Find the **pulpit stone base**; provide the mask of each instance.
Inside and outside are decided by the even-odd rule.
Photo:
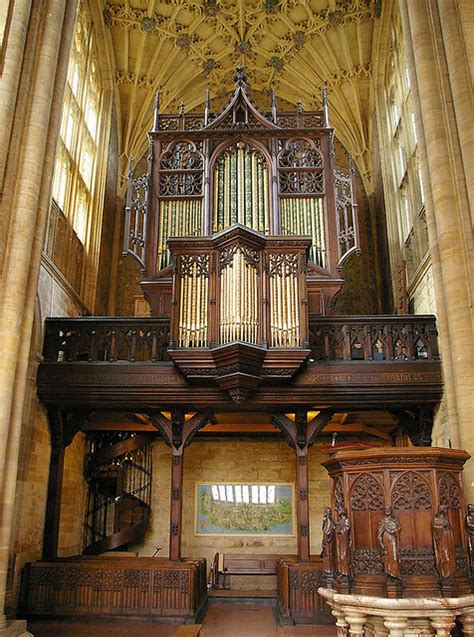
[[[426,636],[449,637],[457,619],[462,623],[464,637],[474,637],[474,594],[453,598],[413,598],[393,599],[360,595],[340,594],[331,589],[319,588],[317,593],[326,600],[337,620],[338,637],[422,637]]]

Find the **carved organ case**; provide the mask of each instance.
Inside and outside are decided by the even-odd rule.
[[[308,314],[330,314],[333,299],[342,286],[341,265],[348,256],[358,249],[357,208],[354,198],[354,171],[352,166],[347,174],[334,170],[332,145],[333,131],[329,126],[327,99],[323,92],[323,110],[305,113],[300,105],[294,112],[278,112],[274,96],[269,114],[259,111],[249,96],[244,71],[238,68],[235,79],[235,90],[229,104],[220,113],[212,113],[207,98],[203,114],[185,113],[182,105],[177,115],[160,114],[157,100],[148,158],[148,174],[135,179],[130,170],[126,212],[125,252],[137,258],[144,271],[143,292],[150,303],[152,315],[171,316],[171,349],[212,348],[236,341],[264,348],[308,348]]]

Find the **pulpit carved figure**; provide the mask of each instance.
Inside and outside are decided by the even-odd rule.
[[[432,528],[437,570],[439,574],[442,578],[447,578],[451,576],[456,569],[456,562],[454,532],[448,517],[448,507],[444,504],[440,504],[438,511],[434,517]]]
[[[402,527],[398,518],[393,515],[391,507],[386,507],[384,511],[384,516],[379,523],[377,531],[377,539],[382,553],[384,568],[385,572],[391,577],[399,579],[401,575],[399,557],[399,551],[400,535]]]

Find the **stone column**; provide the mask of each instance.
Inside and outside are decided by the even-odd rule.
[[[332,613],[336,619],[337,637],[347,637],[348,633],[348,624],[345,618],[344,612],[338,607],[333,606]]]
[[[408,621],[407,618],[401,617],[389,617],[384,619],[384,626],[388,629],[388,633],[389,637],[404,637],[405,631],[408,625]]]
[[[385,625],[383,617],[376,617],[370,616],[368,620],[368,627],[372,632],[371,637],[387,637],[389,633],[387,628]]]
[[[461,616],[461,621],[463,632],[464,637],[474,637],[474,608],[466,610]]]
[[[360,612],[355,612],[351,610],[347,610],[345,613],[345,620],[349,625],[349,631],[348,633],[349,637],[364,637],[365,632],[364,627],[367,621],[367,616]]]
[[[26,85],[21,106],[27,110],[21,128],[12,132],[21,137],[14,142],[21,142],[22,154],[20,159],[9,154],[7,168],[11,196],[3,199],[1,214],[4,219],[7,198],[10,209],[9,243],[3,266],[2,292],[0,300],[0,341],[3,347],[0,362],[0,462],[4,469],[1,480],[2,514],[0,557],[0,634],[19,634],[17,625],[7,626],[4,614],[5,593],[16,484],[21,425],[33,320],[33,313],[50,190],[55,148],[60,121],[60,115],[68,57],[75,15],[75,0],[50,0],[37,5],[36,24],[41,25],[37,32],[28,34],[27,45],[30,57],[35,57],[34,74],[21,80]]]
[[[19,85],[27,33],[30,19],[32,0],[12,0],[10,24],[3,43],[6,48],[0,83],[0,100],[2,115],[0,119],[0,193],[2,189],[3,179],[8,154]],[[8,3],[8,0],[2,1]]]
[[[470,419],[474,373],[473,361],[474,355],[472,334],[473,244],[467,182],[470,178],[470,169],[465,172],[463,156],[470,145],[473,125],[465,121],[467,110],[465,94],[468,88],[461,85],[466,72],[454,70],[454,56],[459,55],[461,45],[456,39],[459,32],[458,12],[451,11],[453,3],[448,0],[418,0],[414,2],[401,0],[400,5],[414,95],[414,99],[420,138],[420,160],[426,197],[426,212],[439,320],[440,345],[443,362],[451,442],[456,447],[471,448],[474,440]],[[465,472],[468,494],[474,492],[474,464],[470,463]],[[465,63],[464,57],[460,62],[461,68]]]
[[[454,612],[431,619],[431,626],[435,629],[435,633],[436,637],[451,637],[451,632],[455,625],[455,616]]]

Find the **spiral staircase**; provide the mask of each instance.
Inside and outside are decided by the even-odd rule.
[[[91,434],[90,439],[90,451],[86,467],[86,478],[88,482],[88,505],[84,527],[83,555],[98,555],[108,551],[124,549],[142,539],[149,525],[150,513],[152,474],[152,442],[155,437],[152,433],[104,432]]]

